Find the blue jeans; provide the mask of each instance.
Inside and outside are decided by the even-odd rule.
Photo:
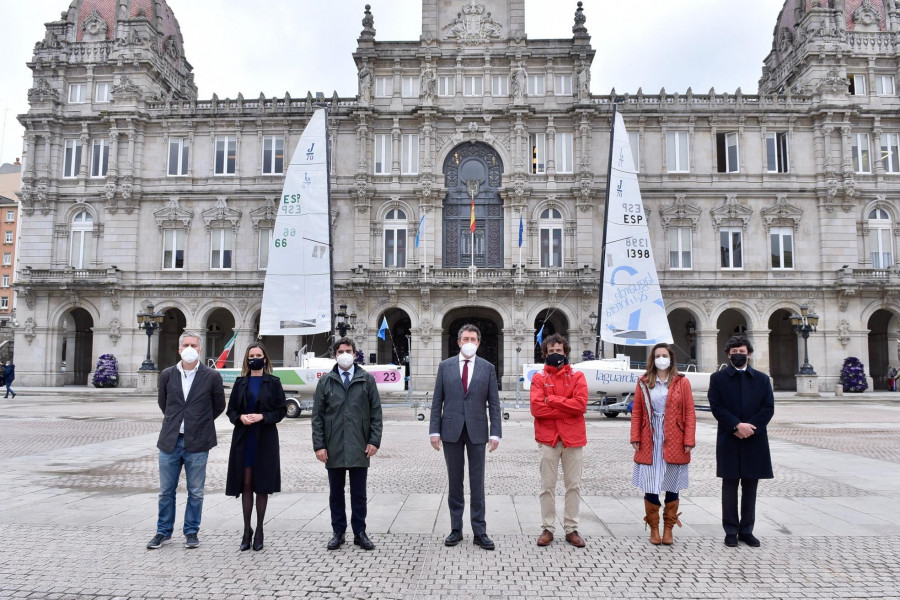
[[[159,452],[159,465],[160,487],[158,514],[157,533],[167,536],[173,535],[175,517],[176,491],[182,466],[184,466],[188,496],[185,512],[183,531],[185,535],[198,533],[201,519],[208,452],[184,452],[184,436],[180,435],[172,453]]]
[[[12,382],[4,384],[6,385],[6,394],[7,398],[11,393],[14,397],[15,396],[15,392],[11,390],[11,383]]]

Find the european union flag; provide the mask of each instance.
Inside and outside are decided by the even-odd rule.
[[[524,215],[520,214],[520,220],[518,238],[518,247],[521,248],[523,244],[523,235],[524,229],[523,216]]]
[[[425,214],[423,214],[420,219],[418,230],[415,239],[415,248],[419,248],[420,236],[424,229],[425,218]]]
[[[542,346],[543,334],[544,327],[542,324],[542,326],[538,333],[537,334],[537,343]]]
[[[386,320],[386,317],[383,317],[383,320],[377,335],[378,338],[385,340],[388,327]]]

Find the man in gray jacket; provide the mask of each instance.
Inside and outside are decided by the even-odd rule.
[[[199,547],[198,531],[200,527],[208,452],[217,443],[214,421],[224,410],[226,405],[222,377],[218,372],[200,364],[201,341],[199,333],[186,331],[179,337],[179,353],[182,360],[161,372],[158,383],[158,404],[165,417],[158,440],[160,485],[157,532],[147,545],[147,549],[155,549],[171,540],[175,518],[176,491],[182,467],[185,472],[188,495],[184,520],[185,548]]]
[[[448,503],[451,516],[451,533],[445,540],[445,545],[454,546],[462,540],[462,519],[464,508],[464,474],[466,453],[469,461],[470,512],[475,544],[486,550],[494,550],[495,544],[486,534],[484,481],[486,444],[492,453],[498,446],[502,435],[501,414],[495,365],[475,355],[481,340],[480,330],[476,326],[467,324],[460,328],[457,342],[461,349],[460,354],[443,361],[439,365],[431,410],[430,433],[432,446],[439,451],[443,445],[449,480]],[[488,426],[488,413],[490,417],[490,432]]]
[[[336,550],[344,543],[347,524],[344,492],[346,479],[349,474],[352,518],[351,523],[355,544],[365,550],[373,550],[374,545],[365,532],[367,509],[366,481],[370,458],[376,454],[381,443],[382,427],[382,413],[379,394],[374,377],[354,363],[356,348],[352,339],[344,337],[336,341],[333,348],[337,363],[332,371],[321,378],[316,389],[312,414],[312,440],[317,459],[325,463],[329,481],[330,494],[329,498],[333,535],[327,546],[328,550]]]

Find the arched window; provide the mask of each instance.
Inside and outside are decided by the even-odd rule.
[[[873,268],[887,268],[893,265],[892,236],[892,225],[891,218],[885,210],[879,208],[875,208],[868,214],[869,240],[868,239],[870,257]]]
[[[79,269],[87,268],[92,257],[91,236],[93,228],[93,220],[91,215],[85,211],[81,211],[74,216],[71,227],[70,244],[70,260],[69,264],[73,267]]]
[[[540,238],[541,268],[558,268],[562,267],[563,246],[562,242],[563,236],[563,224],[561,212],[554,208],[547,208],[540,214]]]
[[[384,268],[406,268],[407,241],[407,215],[402,209],[392,209],[387,213],[384,223]]]

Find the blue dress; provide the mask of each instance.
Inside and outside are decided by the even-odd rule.
[[[260,423],[254,423],[248,427],[245,443],[244,467],[251,467],[255,466],[259,435],[259,427]],[[245,414],[249,414],[256,413],[257,401],[262,382],[262,376],[250,376],[249,378],[247,404],[246,402]]]

